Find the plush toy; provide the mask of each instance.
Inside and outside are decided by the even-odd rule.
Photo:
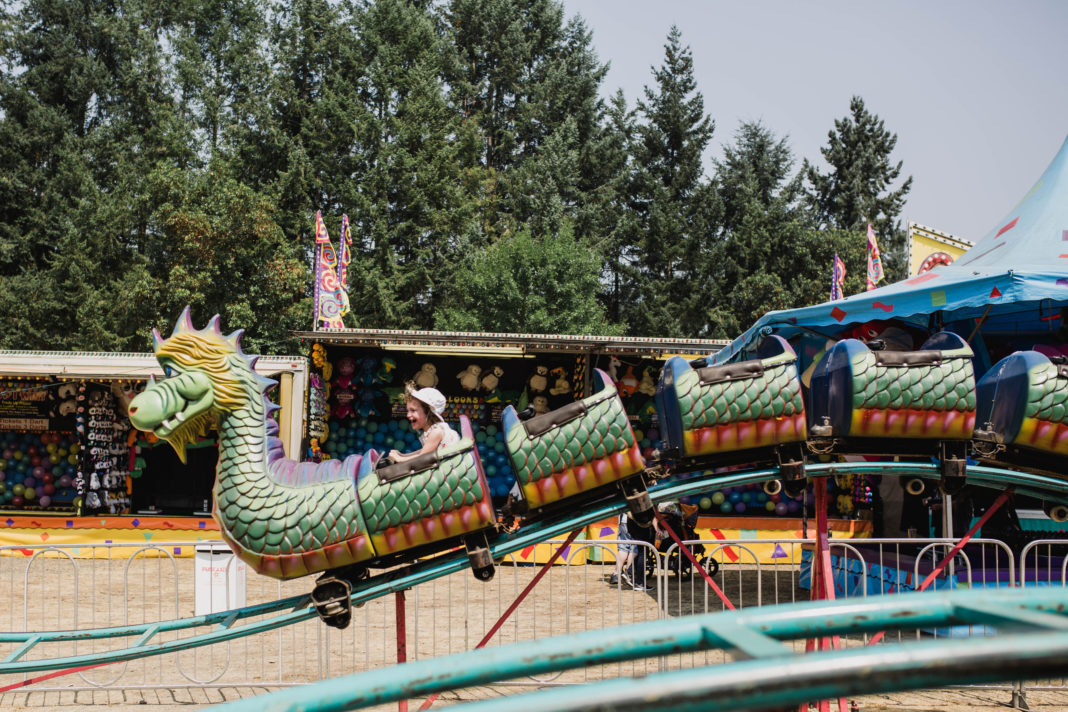
[[[355,407],[359,415],[364,418],[375,416],[379,414],[378,410],[374,402],[381,393],[377,390],[365,388],[359,392],[358,403]]]
[[[344,387],[335,389],[333,397],[336,404],[332,411],[332,415],[336,418],[341,419],[347,418],[353,415],[356,396],[350,385]]]
[[[845,515],[852,513],[854,508],[851,496],[844,494],[842,494],[837,496],[836,508],[840,514]]]
[[[380,383],[391,383],[394,376],[393,372],[396,368],[396,361],[390,357],[386,357],[381,360],[381,364],[376,374],[376,377]]]
[[[463,371],[457,375],[459,381],[462,388],[467,391],[473,391],[478,389],[480,380],[481,368],[477,365],[471,364]]]
[[[133,382],[123,381],[114,381],[111,385],[110,389],[116,401],[118,409],[123,416],[127,415],[129,402],[145,388],[143,383],[137,384]],[[75,395],[72,387],[70,397],[73,402]]]
[[[607,372],[612,382],[618,384],[619,380],[618,374],[618,370],[622,363],[616,356],[610,356]]]
[[[531,402],[531,406],[537,415],[541,415],[545,413],[549,412],[548,399],[544,396],[535,396]]]
[[[481,379],[481,388],[487,392],[492,392],[498,387],[500,379],[504,373],[503,369],[499,366],[492,366]]]
[[[414,375],[413,381],[418,388],[435,387],[438,383],[438,377],[436,373],[436,367],[431,363],[424,363],[419,371]]]
[[[366,385],[372,385],[375,381],[376,375],[375,370],[378,362],[372,357],[364,357],[359,362],[359,372],[355,379],[359,384]]]
[[[77,408],[75,399],[71,398],[66,400],[55,402],[49,410],[49,415],[53,417],[63,417],[75,414]]]
[[[311,351],[311,359],[313,367],[320,370],[324,379],[328,382],[332,379],[333,371],[333,364],[327,361],[325,347],[321,344],[312,344]]]
[[[549,371],[547,366],[539,365],[535,367],[535,371],[528,379],[528,389],[533,393],[541,393],[545,391],[548,385],[548,377]]]
[[[311,438],[307,454],[307,460],[316,463],[320,462],[324,459],[330,456],[325,455],[321,449],[318,438]]]
[[[628,366],[625,374],[622,378],[619,383],[618,389],[621,394],[628,397],[638,390],[639,383],[637,378],[634,373],[634,367],[629,365]]]
[[[654,396],[656,392],[656,381],[653,375],[659,370],[651,366],[645,368],[637,390],[645,395]]]
[[[337,370],[338,374],[332,384],[334,388],[338,389],[347,388],[353,385],[353,376],[357,367],[356,359],[346,356],[337,361]]]
[[[309,411],[308,418],[308,428],[309,436],[318,438],[321,442],[325,440],[326,420],[329,416],[325,386],[320,375],[312,372],[309,376],[308,407]]]
[[[556,367],[550,372],[555,378],[554,384],[550,389],[550,394],[556,396],[561,395],[565,395],[571,392],[571,386],[566,377],[566,370],[562,367]]]

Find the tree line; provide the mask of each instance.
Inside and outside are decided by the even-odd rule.
[[[335,243],[342,213],[349,215],[354,242],[349,273],[349,327],[732,338],[766,311],[826,300],[833,253],[848,264],[846,294],[864,289],[865,223],[875,225],[890,280],[900,276],[904,238],[898,215],[911,183],[891,157],[897,139],[857,96],[829,132],[821,166],[795,157],[788,142],[759,122],[741,123],[708,171],[703,163],[716,129],[695,82],[692,51],[674,27],[665,40],[663,59],[632,106],[620,92],[602,99],[607,65],[595,54],[588,26],[553,0],[174,0],[23,0],[3,4],[0,35],[0,349],[147,350],[151,326],[165,330],[187,303],[200,324],[216,312],[230,328],[247,328],[246,350],[273,353],[294,350],[291,331],[310,329],[314,213],[321,209]]]

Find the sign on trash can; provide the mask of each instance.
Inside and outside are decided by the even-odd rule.
[[[247,568],[245,563],[236,558],[231,550],[222,542],[195,545],[195,615],[199,616],[246,606],[246,578]]]

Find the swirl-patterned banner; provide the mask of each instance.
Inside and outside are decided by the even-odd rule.
[[[347,264],[348,247],[344,240],[348,230],[347,216],[343,219],[341,240],[343,251],[343,256],[340,265],[338,255],[331,242],[320,211],[316,212],[316,252],[315,279],[313,291],[314,328],[345,328],[341,317],[348,312],[348,300],[343,281],[345,277],[343,265]]]
[[[341,251],[341,258],[338,265],[338,282],[339,286],[342,291],[347,291],[347,268],[351,260],[351,245],[352,241],[348,217],[346,213],[342,217],[341,235],[339,239],[339,244]]]

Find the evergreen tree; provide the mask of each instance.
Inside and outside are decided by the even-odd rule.
[[[442,77],[448,55],[432,16],[425,9],[404,0],[382,0],[364,5],[357,17],[361,37],[357,43],[358,60],[364,71],[359,84],[361,111],[356,140],[362,155],[358,200],[349,208],[357,250],[349,294],[355,321],[361,326],[397,328],[430,328],[434,303],[446,297],[468,246],[474,211],[464,198],[456,138],[460,130],[458,119],[446,101]]]
[[[263,90],[270,77],[264,45],[267,29],[267,5],[265,0],[186,0],[175,5],[177,17],[169,39],[174,59],[174,75],[184,119],[198,134],[195,141],[204,161],[212,161],[221,149],[233,148],[245,131],[250,118],[260,112],[256,106],[266,98]]]
[[[555,0],[451,0],[442,13],[455,54],[444,79],[463,125],[461,161],[479,213],[480,232],[484,243],[533,220],[541,230],[546,219],[533,213],[547,203],[560,208],[572,219],[584,193],[597,187],[584,182],[585,170],[598,157],[584,150],[597,131],[602,107],[596,91],[608,68],[599,63],[592,49],[590,33],[579,18],[564,24],[562,5]],[[533,175],[556,174],[550,186],[540,185],[541,199],[526,199]],[[537,157],[544,148],[551,152],[540,166],[521,171],[522,164]],[[565,178],[558,173],[565,165],[573,173]],[[547,194],[549,188],[560,189],[555,198]],[[548,219],[549,229],[560,221]]]
[[[622,333],[622,325],[609,322],[597,297],[602,256],[590,245],[574,236],[566,223],[557,234],[534,236],[526,229],[505,237],[478,254],[467,270],[459,273],[451,304],[441,306],[436,313],[436,327],[445,330],[585,334],[609,335]]]
[[[797,305],[798,294],[805,292],[796,285],[812,277],[822,278],[821,268],[815,266],[816,275],[805,274],[807,241],[815,236],[799,203],[802,195],[801,175],[790,177],[794,162],[786,139],[778,139],[760,123],[744,122],[736,132],[734,144],[724,147],[724,158],[716,162],[716,185],[722,207],[722,233],[715,259],[716,275],[722,289],[732,297],[714,306],[713,317],[716,322],[713,334],[722,338],[733,338],[766,311]]]
[[[911,175],[896,190],[891,187],[901,174],[901,162],[892,163],[890,158],[898,138],[886,129],[882,120],[868,111],[861,96],[854,96],[850,103],[850,115],[835,121],[835,129],[828,134],[828,145],[820,151],[831,170],[822,174],[816,166],[805,163],[804,174],[810,186],[808,198],[822,225],[853,231],[865,245],[866,224],[871,223],[878,237],[888,280],[893,281],[903,274],[906,236],[898,218],[912,183]]]
[[[582,203],[576,217],[576,232],[589,238],[605,258],[602,273],[602,299],[610,321],[622,323],[624,319],[624,289],[628,279],[627,266],[635,261],[636,246],[631,238],[637,233],[632,226],[633,216],[629,209],[627,198],[633,175],[631,148],[634,132],[634,113],[628,109],[622,91],[617,91],[610,101],[605,116],[594,136],[584,150],[591,157],[584,162],[583,184],[588,187],[580,192]]]
[[[152,276],[142,289],[133,288],[128,298],[141,304],[141,310],[153,316],[154,325],[165,333],[186,304],[191,307],[198,324],[219,313],[224,324],[246,328],[245,350],[250,353],[293,353],[297,345],[288,332],[307,328],[311,311],[310,299],[305,296],[310,280],[301,247],[286,236],[274,218],[276,211],[270,199],[237,182],[219,171],[157,171],[151,195],[158,205],[154,237],[147,250]]]
[[[267,99],[246,104],[247,118],[239,124],[240,131],[228,169],[239,182],[275,199],[278,210],[276,219],[286,235],[301,242],[310,258],[313,245],[314,213],[321,209],[325,215],[338,216],[358,204],[360,196],[359,177],[364,169],[364,155],[357,141],[357,127],[363,119],[358,91],[362,71],[354,39],[359,33],[353,22],[353,8],[347,0],[298,0],[276,6],[269,20],[269,61],[273,71],[261,92]]]
[[[664,65],[654,70],[655,88],[647,87],[637,109],[644,120],[637,126],[634,147],[634,174],[630,192],[632,216],[630,246],[623,251],[635,255],[624,294],[630,333],[645,336],[697,336],[705,333],[709,324],[705,313],[712,301],[714,285],[708,278],[711,233],[716,219],[715,193],[703,175],[702,156],[712,136],[715,124],[704,112],[703,96],[696,91],[691,50],[681,45],[681,32],[673,26],[666,41]]]
[[[144,199],[144,182],[157,163],[179,160],[188,154],[165,75],[161,37],[168,13],[142,1],[65,3],[52,0],[30,0],[5,16],[2,24],[6,64],[0,91],[0,190],[3,198],[0,210],[0,311],[3,315],[0,339],[6,347],[126,350],[145,341],[144,317],[127,295],[130,286],[144,281],[143,245],[149,228],[151,207]]]

